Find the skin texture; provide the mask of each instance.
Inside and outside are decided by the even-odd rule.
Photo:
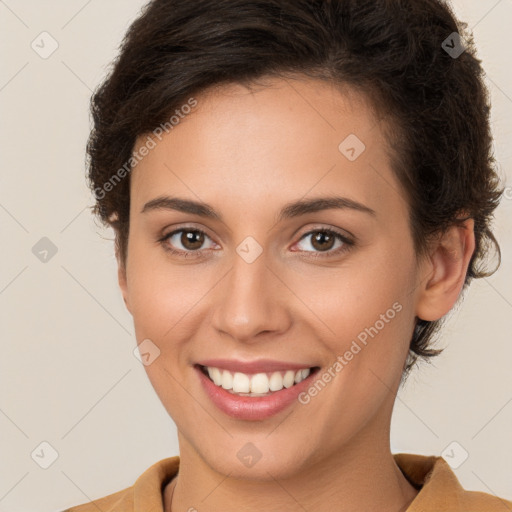
[[[392,458],[389,441],[391,414],[416,316],[428,320],[438,319],[450,310],[459,296],[474,245],[473,220],[466,221],[464,228],[453,228],[432,245],[430,257],[416,261],[408,218],[408,203],[391,169],[382,128],[363,98],[353,91],[336,89],[325,82],[304,78],[300,80],[273,79],[252,91],[236,83],[197,95],[198,107],[158,143],[132,172],[130,226],[126,268],[119,259],[119,282],[126,305],[134,320],[137,342],[150,338],[161,354],[145,371],[164,406],[178,427],[180,473],[164,491],[165,509],[173,512],[191,507],[204,511],[306,510],[352,512],[372,510],[395,512],[404,511],[418,491],[408,483]],[[308,404],[295,403],[281,413],[263,421],[240,421],[223,414],[205,395],[192,365],[200,359],[223,357],[247,360],[270,358],[326,368],[347,351],[359,334],[378,320],[397,302],[403,307]],[[360,202],[376,211],[375,216],[349,209],[330,209],[276,222],[279,210],[288,202],[337,194]],[[145,203],[164,194],[208,203],[223,217],[223,222],[173,210],[141,212]],[[157,240],[177,228],[202,229],[207,235],[201,248],[202,258],[173,255],[163,249],[166,244],[184,252],[194,252],[179,235],[163,243]],[[356,241],[342,253],[333,254],[342,242],[314,246],[310,230],[335,229]],[[337,147],[350,134],[355,134],[367,147],[355,161],[349,161]],[[264,250],[250,265],[235,250],[250,235]],[[239,461],[236,453],[249,441],[263,454],[260,460],[249,469]],[[134,150],[146,139],[140,137]]]

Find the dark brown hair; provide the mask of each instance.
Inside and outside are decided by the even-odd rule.
[[[394,171],[402,185],[410,207],[410,224],[417,255],[425,255],[430,239],[458,221],[461,215],[474,218],[476,247],[468,268],[464,289],[472,279],[491,275],[482,263],[493,243],[500,257],[499,246],[490,229],[490,221],[503,193],[494,165],[489,119],[490,111],[488,93],[483,81],[484,72],[478,59],[471,34],[466,33],[466,25],[456,19],[450,7],[441,0],[185,0],[151,0],[130,27],[108,75],[90,100],[94,125],[88,142],[89,184],[96,196],[94,211],[104,224],[115,228],[116,247],[123,265],[126,260],[129,227],[130,183],[129,172],[119,173],[130,161],[136,138],[167,122],[173,111],[207,88],[229,83],[255,84],[259,78],[301,75],[349,86],[365,95],[390,128],[387,133]],[[428,348],[443,319],[433,322],[417,319],[403,376],[407,375],[419,356],[426,360],[442,351]],[[456,34],[461,36],[464,51],[455,53],[449,49],[460,48]]]

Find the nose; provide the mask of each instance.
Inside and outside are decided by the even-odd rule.
[[[213,326],[218,332],[227,334],[237,341],[245,343],[256,343],[267,337],[285,332],[291,324],[290,310],[287,306],[290,300],[290,293],[277,276],[275,271],[271,269],[265,251],[254,261],[249,263],[236,253],[234,255],[232,268],[219,284],[215,298],[215,309],[212,316]]]

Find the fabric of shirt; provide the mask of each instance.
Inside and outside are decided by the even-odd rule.
[[[420,491],[407,509],[407,512],[512,512],[512,502],[487,493],[464,490],[449,464],[442,457],[401,453],[392,455],[405,477]],[[163,512],[163,491],[168,482],[179,472],[179,456],[174,456],[160,461],[151,466],[138,478],[133,486],[90,502],[67,509],[63,512]]]

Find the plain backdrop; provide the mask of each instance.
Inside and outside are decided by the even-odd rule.
[[[133,351],[136,346],[131,316],[126,310],[118,287],[111,231],[100,228],[87,209],[94,203],[85,182],[85,145],[90,127],[88,104],[91,93],[104,76],[126,30],[145,3],[141,0],[6,0],[0,2],[0,30],[2,37],[0,76],[1,137],[0,206],[1,246],[0,285],[1,344],[0,361],[0,512],[56,511],[130,487],[142,472],[160,459],[178,454],[176,428],[157,397]],[[454,471],[464,487],[512,499],[512,346],[509,321],[512,315],[512,67],[510,49],[512,45],[512,0],[458,0],[454,5],[458,16],[473,29],[492,99],[492,122],[495,138],[495,152],[501,174],[509,189],[497,212],[494,227],[503,252],[501,269],[492,277],[473,282],[461,306],[450,315],[439,345],[448,348],[433,363],[416,369],[398,395],[392,425],[392,451],[439,455],[449,453],[465,461]]]

